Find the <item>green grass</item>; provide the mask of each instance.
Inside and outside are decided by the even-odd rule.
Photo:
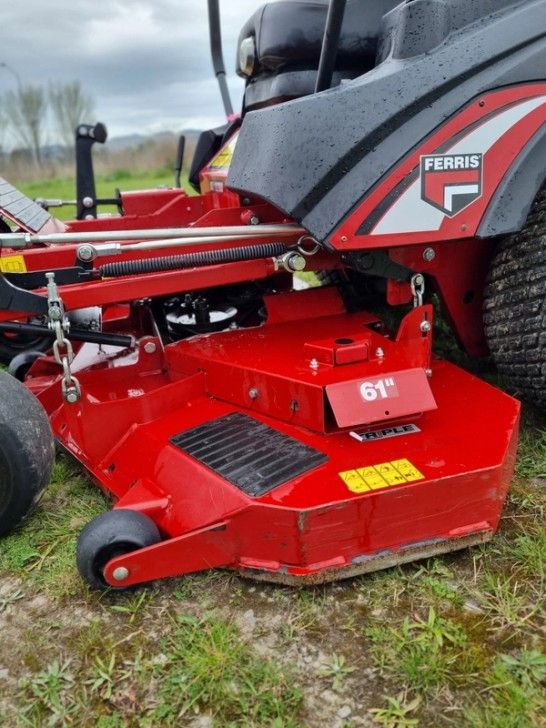
[[[19,725],[179,726],[199,714],[208,715],[217,726],[297,726],[296,716],[301,705],[302,694],[288,668],[280,668],[271,660],[265,660],[249,645],[242,640],[236,627],[230,620],[214,612],[199,616],[168,611],[162,614],[168,634],[155,642],[142,634],[133,634],[130,640],[115,640],[112,632],[99,633],[96,622],[82,629],[71,649],[61,657],[54,657],[35,669],[30,677],[21,680],[15,698]],[[151,620],[153,611],[150,602],[139,609]]]

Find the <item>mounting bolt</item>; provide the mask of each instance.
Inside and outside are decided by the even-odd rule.
[[[57,305],[51,305],[48,310],[48,314],[49,318],[53,321],[61,321],[63,317],[63,313],[61,308]]]
[[[432,377],[432,369],[428,368],[424,370],[427,377]]]
[[[254,387],[250,389],[248,393],[251,399],[254,400],[258,398],[259,394],[259,393],[258,389],[254,388]]]
[[[114,571],[112,575],[113,579],[117,581],[123,581],[128,578],[130,572],[129,571],[126,567],[119,567],[114,570]]]
[[[157,347],[154,341],[147,341],[144,345],[144,349],[145,353],[150,354],[156,353]]]
[[[305,258],[301,255],[297,253],[290,253],[284,258],[285,267],[290,271],[303,271],[306,266],[306,262]]]
[[[312,358],[309,364],[310,368],[314,369],[318,369],[319,365],[319,363],[317,359],[316,358]]]
[[[96,257],[96,249],[91,245],[87,244],[83,244],[77,247],[77,256],[80,261],[84,262],[88,262],[93,261]]]
[[[426,248],[423,252],[423,259],[428,262],[430,262],[434,260],[436,256],[435,250],[432,248]]]
[[[82,203],[85,208],[90,208],[94,206],[94,201],[92,197],[88,196],[87,196],[83,198]]]
[[[431,331],[432,327],[431,323],[429,321],[425,320],[423,321],[422,321],[420,325],[420,329],[422,333],[427,333]]]
[[[77,389],[73,387],[69,387],[64,394],[65,401],[70,404],[73,404],[79,401],[79,395]]]
[[[383,358],[385,354],[384,355],[384,350],[380,347],[378,347],[375,352],[376,357],[381,358]]]

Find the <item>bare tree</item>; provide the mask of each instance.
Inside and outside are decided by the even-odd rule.
[[[77,126],[81,123],[94,123],[94,101],[92,97],[84,92],[78,80],[68,84],[52,83],[49,89],[49,97],[51,109],[55,118],[57,130],[65,145],[69,148],[74,148],[75,133]]]
[[[19,85],[17,92],[9,91],[5,95],[4,113],[10,125],[13,134],[24,147],[30,148],[38,165],[42,164],[41,150],[44,125],[47,114],[47,97],[42,88],[29,85],[25,86]]]

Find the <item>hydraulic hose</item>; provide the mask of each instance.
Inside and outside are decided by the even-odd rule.
[[[180,255],[111,263],[100,266],[98,270],[101,276],[105,278],[112,278],[138,274],[159,272],[212,265],[279,256],[287,251],[286,244],[279,242],[273,242],[250,246],[217,250],[208,250]]]

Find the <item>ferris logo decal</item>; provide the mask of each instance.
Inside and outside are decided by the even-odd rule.
[[[421,198],[451,218],[482,196],[482,153],[473,154],[447,154],[422,156],[420,169],[421,173]]]

